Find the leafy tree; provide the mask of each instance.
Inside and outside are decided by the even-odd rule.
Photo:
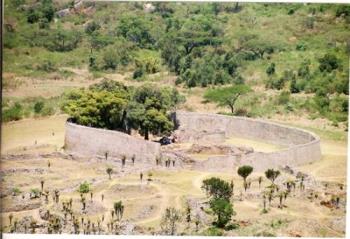
[[[62,52],[70,51],[76,48],[81,40],[81,34],[79,31],[73,30],[64,30],[60,28],[56,30],[50,30],[48,34],[42,38],[42,42],[39,42],[39,46],[41,44],[46,48],[51,51],[55,51]]]
[[[269,179],[272,183],[273,185],[275,180],[280,174],[280,171],[272,169],[267,169],[269,170],[265,171],[265,175],[267,179]]]
[[[232,215],[236,214],[235,213],[231,204],[227,199],[221,198],[215,198],[217,199],[212,199],[210,202],[210,207],[215,215],[217,216],[217,221],[216,219],[215,225],[220,228],[223,228],[231,219]]]
[[[117,34],[122,36],[129,41],[135,42],[139,47],[144,48],[152,48],[153,44],[155,43],[155,39],[153,37],[151,33],[151,29],[152,27],[150,23],[151,22],[147,20],[143,17],[141,16],[125,15],[123,16],[122,16],[119,22],[117,29]]]
[[[149,138],[149,134],[158,135],[168,134],[172,131],[174,127],[173,123],[170,118],[167,114],[167,110],[176,105],[179,101],[179,95],[174,93],[170,94],[173,89],[169,88],[159,88],[152,85],[147,84],[137,89],[135,93],[133,98],[134,102],[132,102],[129,106],[127,115],[127,119],[131,128],[138,129],[139,131],[145,138],[147,141]]]
[[[124,111],[126,107],[128,102],[124,93],[116,92],[89,90],[77,90],[71,92],[65,96],[66,99],[63,105],[63,110],[69,114],[74,122],[84,125],[94,127],[113,129],[123,129],[123,123]]]
[[[232,195],[233,191],[232,188],[229,183],[225,181],[215,177],[212,177],[212,178],[204,180],[202,185],[202,189],[204,189],[211,197],[216,198],[223,198],[229,200],[229,199]]]
[[[195,47],[209,45],[216,46],[221,44],[221,40],[219,36],[221,36],[222,32],[220,28],[220,24],[212,18],[208,16],[200,15],[195,16],[187,19],[182,26],[177,32],[176,40],[180,42],[180,43],[184,48],[187,55],[191,53],[191,52]]]
[[[227,106],[231,109],[231,113],[234,113],[234,107],[237,100],[240,96],[245,94],[251,91],[250,87],[246,85],[237,85],[235,86],[219,88],[211,90],[207,90],[204,96],[205,99],[209,101],[215,102],[220,106]]]
[[[246,192],[247,187],[247,184],[246,179],[253,171],[253,167],[252,167],[248,165],[244,165],[244,166],[239,167],[237,171],[238,175],[239,175],[243,178],[244,182],[244,187]]]
[[[167,209],[166,207],[165,213],[162,218],[161,225],[161,227],[164,232],[165,233],[169,235],[175,235],[177,228],[177,224],[180,220],[181,218],[179,210],[178,212],[175,208],[169,207]]]

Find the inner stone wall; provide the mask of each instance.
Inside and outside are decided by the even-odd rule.
[[[279,151],[266,153],[260,152],[249,153],[239,158],[234,156],[226,157],[208,158],[210,159],[198,163],[198,168],[207,168],[211,170],[226,171],[219,165],[232,165],[228,169],[229,171],[233,167],[245,164],[252,165],[255,169],[260,171],[281,166],[296,166],[312,162],[321,159],[320,141],[318,136],[310,132],[299,129],[261,120],[212,114],[183,112],[177,112],[176,117],[179,123],[180,139],[181,137],[181,132],[185,132],[189,130],[195,135],[206,133],[219,132],[224,132],[226,139],[232,136],[257,140],[286,146],[288,148]]]

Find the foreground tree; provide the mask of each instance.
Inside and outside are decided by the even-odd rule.
[[[253,167],[252,167],[248,165],[244,165],[244,166],[239,167],[237,172],[239,176],[241,176],[243,178],[244,182],[244,188],[246,192],[248,185],[246,180],[249,175],[253,172]]]
[[[217,216],[217,219],[215,223],[216,226],[221,228],[225,227],[227,223],[231,220],[232,215],[236,214],[235,213],[231,204],[227,199],[222,198],[218,198],[216,199],[212,199],[210,202],[210,207],[215,215]]]
[[[235,104],[239,97],[251,91],[250,87],[246,85],[242,84],[238,85],[235,85],[235,86],[219,88],[206,91],[204,98],[209,101],[217,103],[220,106],[227,106],[230,108],[232,115],[234,112],[235,108]]]

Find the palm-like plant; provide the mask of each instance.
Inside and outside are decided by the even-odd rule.
[[[246,180],[249,175],[253,172],[253,167],[252,167],[248,165],[244,165],[244,166],[239,167],[237,172],[239,176],[241,176],[243,178],[244,182],[244,188],[246,192],[248,185]]]
[[[134,165],[136,157],[135,154],[134,154],[131,159],[132,161],[133,166]]]
[[[127,156],[123,155],[121,160],[122,162],[122,167],[124,167],[126,162],[126,157]]]
[[[109,179],[111,179],[111,175],[113,171],[114,170],[110,167],[109,166],[106,170],[107,174],[109,175]]]
[[[272,169],[267,169],[269,170],[265,171],[265,175],[267,179],[268,178],[272,183],[273,185],[275,180],[280,174],[280,171]]]
[[[261,175],[258,179],[259,187],[260,189],[262,181],[262,177]]]
[[[44,184],[44,180],[42,180],[40,181],[41,185],[41,192],[43,192]]]
[[[11,227],[12,224],[13,214],[11,212],[8,217],[9,217],[9,221]]]
[[[122,218],[124,210],[124,206],[120,200],[119,202],[115,202],[114,205],[114,210],[117,217],[117,219],[119,222]]]

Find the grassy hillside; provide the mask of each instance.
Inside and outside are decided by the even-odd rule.
[[[202,3],[155,3],[151,5],[140,3],[86,3],[81,6],[74,5],[73,1],[52,1],[48,0],[32,1],[17,0],[5,2],[4,61],[4,81],[5,99],[2,107],[5,121],[40,115],[52,114],[60,111],[60,93],[79,86],[89,85],[92,81],[104,78],[119,79],[128,84],[139,84],[146,81],[154,81],[160,84],[176,84],[177,88],[187,96],[188,102],[183,107],[187,110],[203,110],[226,113],[231,111],[224,105],[219,108],[215,107],[216,103],[203,99],[206,90],[241,84],[249,85],[252,91],[236,100],[233,114],[254,117],[274,118],[287,115],[296,115],[311,120],[318,118],[324,118],[334,126],[343,129],[347,128],[350,34],[350,5],[322,4]],[[41,86],[48,88],[57,86],[57,92],[50,94],[36,93]],[[34,111],[34,105],[43,100],[46,110]],[[67,16],[59,17],[57,11],[69,8]],[[36,98],[18,92],[31,89]]]

